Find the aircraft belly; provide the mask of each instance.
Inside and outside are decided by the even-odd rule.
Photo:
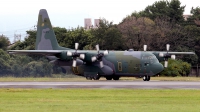
[[[94,73],[103,74],[103,73],[99,67],[98,66],[90,65],[83,65],[85,64],[78,66],[78,72],[83,75],[85,73],[83,72]]]
[[[114,75],[116,75],[122,77],[138,77],[146,75],[151,76],[155,75],[151,72],[149,73],[144,73],[146,74],[142,73],[118,73]]]

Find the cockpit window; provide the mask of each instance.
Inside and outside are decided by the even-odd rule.
[[[142,59],[147,60],[154,59],[156,57],[154,56],[143,56]]]
[[[157,63],[158,61],[158,60],[155,55],[150,55],[148,56],[143,56],[142,59],[147,61],[151,63]]]

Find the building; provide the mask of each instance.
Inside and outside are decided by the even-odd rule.
[[[91,18],[85,18],[84,21],[84,28],[87,30],[91,28],[98,28],[99,26],[100,19],[94,19],[94,26],[92,23]]]
[[[84,28],[86,29],[90,29],[92,26],[91,18],[85,18],[84,21]]]
[[[94,28],[98,28],[99,26],[100,19],[94,19]]]
[[[183,15],[184,19],[185,20],[186,20],[192,15]]]

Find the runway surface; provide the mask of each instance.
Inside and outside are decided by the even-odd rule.
[[[123,88],[148,89],[200,89],[200,82],[190,82],[172,81],[151,81],[147,82],[141,81],[90,81],[86,82],[0,82],[0,88]]]

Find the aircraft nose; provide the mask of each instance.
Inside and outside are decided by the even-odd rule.
[[[153,66],[152,71],[155,75],[161,72],[164,68],[162,64],[160,63],[155,63]]]

